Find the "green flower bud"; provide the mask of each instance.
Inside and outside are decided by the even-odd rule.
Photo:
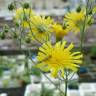
[[[19,27],[19,23],[17,22],[15,22],[16,27]]]
[[[28,9],[30,6],[28,2],[27,2],[23,4],[23,8]]]
[[[8,30],[7,28],[3,30],[5,31],[3,32],[8,33],[9,29]]]
[[[92,15],[92,10],[89,10],[88,14],[91,15]]]
[[[65,24],[63,24],[63,29],[66,29],[67,27],[67,25]]]
[[[15,5],[12,3],[8,5],[8,9],[11,11],[13,11],[15,9]]]
[[[31,42],[30,38],[27,37],[25,40],[26,43],[30,43]]]
[[[17,38],[18,36],[16,32],[13,33],[13,38]]]
[[[5,24],[4,29],[3,27],[3,32],[7,33],[9,30],[9,26]]]
[[[78,12],[82,11],[81,10],[81,7],[79,5],[76,10]]]
[[[4,32],[0,32],[0,37],[1,39],[5,39],[5,35]]]
[[[89,27],[90,26],[93,24],[93,20],[89,20],[88,23]]]

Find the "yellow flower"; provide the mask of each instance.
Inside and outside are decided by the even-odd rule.
[[[30,17],[35,15],[35,14],[30,8],[28,9],[18,8],[15,12],[15,17],[14,15],[15,22],[21,25],[23,26],[21,27],[26,27],[24,28],[29,27],[27,20],[30,20]]]
[[[38,43],[38,41],[42,43],[43,42],[50,40],[49,39],[50,34],[47,32],[46,31],[42,32],[38,31],[38,29],[37,28],[33,28],[35,29],[31,29],[33,30],[28,33],[28,37],[32,39],[30,40],[36,40]]]
[[[65,28],[63,28],[63,26],[59,24],[56,24],[56,23],[52,25],[53,31],[55,33],[57,38],[61,38],[65,36],[69,31],[67,27]]]
[[[31,18],[31,23],[36,26],[41,25],[50,26],[53,22],[53,20],[49,17],[45,18],[45,16],[34,16],[32,17]]]
[[[36,66],[42,70],[45,71],[51,71],[51,75],[54,77],[57,77],[58,75],[58,73],[60,76],[64,76],[64,70],[68,69],[69,70],[73,71],[77,71],[77,70],[79,66],[78,64],[81,64],[82,62],[81,58],[83,57],[81,53],[79,52],[72,52],[72,50],[74,46],[72,43],[66,48],[65,49],[66,41],[62,41],[64,42],[58,42],[54,45],[53,45],[49,42],[43,44],[39,49],[38,56],[37,55],[38,64]],[[59,72],[61,73],[60,75]]]
[[[36,39],[41,42],[43,41],[47,41],[49,39],[50,35],[51,31],[52,33],[51,25],[53,21],[50,17],[47,18],[39,16],[33,16],[31,19],[31,25],[32,29],[28,34],[28,35],[32,40],[36,40]]]
[[[77,33],[80,32],[84,22],[86,16],[84,15],[86,15],[86,11],[82,9],[80,12],[74,11],[68,12],[65,16],[64,20],[69,27],[70,31]],[[89,27],[87,26],[91,26],[90,25],[93,21],[92,17],[90,16],[92,15],[88,15],[88,16],[85,22],[86,22],[85,28],[86,27],[85,29]]]
[[[76,33],[79,32],[80,32],[80,26],[82,26],[82,24],[85,18],[85,14],[84,11],[76,12],[77,11],[73,11],[68,13],[65,15],[64,21],[66,22],[70,29],[71,30]]]

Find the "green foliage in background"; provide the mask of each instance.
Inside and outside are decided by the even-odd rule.
[[[92,46],[90,54],[93,56],[96,56],[96,45]]]
[[[53,96],[54,94],[54,89],[50,89],[45,87],[43,83],[42,86],[42,88],[40,96]]]

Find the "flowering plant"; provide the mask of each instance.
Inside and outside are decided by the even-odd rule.
[[[15,32],[12,33],[14,37],[18,40],[20,44],[20,47],[22,50],[21,46],[22,42],[23,44],[28,43],[32,43],[32,41],[38,42],[39,44],[37,52],[36,61],[35,61],[31,59],[31,60],[34,65],[33,67],[38,68],[40,69],[42,73],[45,72],[50,72],[51,76],[65,82],[65,94],[57,85],[57,90],[58,88],[61,93],[61,96],[67,96],[67,89],[68,83],[71,78],[67,77],[73,72],[74,73],[76,73],[82,63],[82,60],[83,56],[82,49],[84,37],[85,30],[91,26],[91,25],[94,21],[93,17],[96,12],[96,8],[93,6],[92,5],[92,0],[87,0],[87,4],[84,6],[82,5],[77,7],[77,9],[66,13],[63,20],[62,24],[59,23],[54,21],[51,17],[41,16],[38,15],[34,12],[29,4],[30,3],[23,3],[19,2],[20,7],[16,6],[18,5],[18,2],[14,2],[12,3],[8,6],[9,10],[14,11],[15,11],[14,21],[15,25]],[[75,51],[73,51],[74,47],[74,44],[72,43],[68,45],[67,46],[67,41],[65,41],[63,37],[69,33],[70,31],[73,32],[74,35],[80,32],[80,48],[81,50]],[[56,41],[55,44],[51,42],[52,33],[53,35],[54,33],[56,37]],[[45,75],[50,81],[51,83],[55,85],[54,82],[53,82]],[[30,51],[27,52],[29,52],[28,56],[30,59]]]

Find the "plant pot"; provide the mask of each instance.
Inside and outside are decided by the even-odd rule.
[[[96,60],[96,56],[90,56],[91,60]]]
[[[90,56],[90,58],[93,64],[95,64],[96,62],[96,56],[92,55],[94,56]]]
[[[34,83],[39,83],[41,81],[41,77],[40,77],[33,75],[31,77],[31,82]]]
[[[0,88],[0,95],[2,93],[6,93],[7,95],[8,96],[24,96],[25,88],[27,87],[19,87],[15,88]]]

